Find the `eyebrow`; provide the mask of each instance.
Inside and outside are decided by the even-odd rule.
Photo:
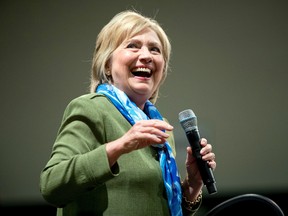
[[[142,43],[142,41],[138,39],[131,38],[129,39],[124,43],[126,44],[132,42],[138,43]],[[162,47],[161,43],[156,42],[152,41],[153,42],[148,42],[148,45],[151,46],[155,46],[161,48],[162,48]]]

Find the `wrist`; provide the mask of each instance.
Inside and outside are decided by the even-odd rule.
[[[202,188],[203,184],[199,185],[199,187],[192,187],[189,181],[188,174],[184,181],[181,182],[182,194],[182,206],[189,211],[192,211],[198,208],[200,205],[202,201]]]
[[[197,209],[198,209],[202,202],[202,190],[200,190],[200,191],[194,200],[192,201],[189,199],[183,194],[182,195],[182,206],[189,211],[193,211]]]
[[[123,149],[121,149],[121,145],[119,144],[119,140],[116,140],[109,143],[106,143],[106,152],[108,159],[110,167],[112,167],[116,162],[121,155],[124,154]]]
[[[189,200],[192,201],[196,199],[202,191],[203,184],[201,181],[201,184],[194,184],[193,187],[189,180],[188,175],[187,175],[185,179],[181,182],[182,192],[185,197]]]

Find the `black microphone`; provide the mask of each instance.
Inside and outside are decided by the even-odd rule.
[[[207,189],[209,194],[212,194],[217,192],[215,181],[212,170],[207,161],[202,160],[202,155],[201,157],[200,151],[202,147],[200,143],[200,136],[197,124],[197,118],[193,111],[190,108],[179,113],[179,120],[185,132],[193,152],[193,155],[196,159],[197,163],[203,182]]]

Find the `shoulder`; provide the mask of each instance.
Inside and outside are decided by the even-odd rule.
[[[80,103],[78,102],[85,103],[102,103],[106,101],[106,102],[110,102],[109,101],[103,94],[93,93],[89,93],[87,94],[81,95],[71,100],[69,104],[68,105],[75,103]]]
[[[76,114],[83,115],[81,114],[89,115],[89,114],[93,115],[97,115],[97,113],[100,113],[107,112],[116,108],[114,106],[108,98],[101,94],[93,93],[88,93],[90,94],[85,94],[77,97],[71,100],[66,107],[65,111],[65,115],[78,115]]]
[[[73,99],[68,103],[67,107],[73,106],[78,105],[76,106],[95,107],[95,105],[100,106],[111,106],[112,104],[109,99],[102,94],[94,93],[88,93],[90,94],[85,94],[77,97]]]

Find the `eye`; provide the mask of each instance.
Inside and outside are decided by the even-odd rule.
[[[135,43],[129,43],[127,46],[127,48],[133,48],[131,49],[135,48],[138,48],[138,45]]]
[[[160,48],[156,47],[152,47],[150,50],[153,52],[161,54],[161,52]]]

